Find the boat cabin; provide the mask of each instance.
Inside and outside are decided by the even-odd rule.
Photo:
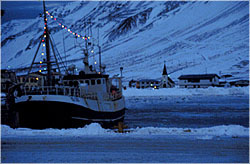
[[[64,76],[63,81],[63,85],[65,86],[79,88],[81,89],[81,93],[83,94],[90,93],[105,94],[105,93],[109,95],[117,96],[122,94],[122,87],[121,78],[119,77],[115,77],[109,78],[109,75],[97,74],[85,74],[82,72],[80,72],[79,75],[68,75]]]

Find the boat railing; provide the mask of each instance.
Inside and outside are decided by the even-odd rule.
[[[87,99],[97,100],[98,98],[97,93],[95,92],[87,92],[83,89],[74,87],[58,86],[40,86],[36,87],[21,87],[22,94],[27,95],[61,95],[68,96],[81,97]],[[118,91],[114,93],[111,93],[102,95],[105,101],[106,100],[114,100],[118,99],[122,97],[122,93]]]
[[[80,88],[60,86],[39,86],[37,87],[22,87],[21,89],[23,94],[26,95],[66,95],[70,96],[81,97],[81,92]]]
[[[122,92],[118,91],[117,92],[109,93],[106,97],[105,95],[105,100],[116,100],[122,97]]]

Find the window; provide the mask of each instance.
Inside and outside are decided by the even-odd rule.
[[[69,81],[69,86],[73,86],[73,81]]]
[[[89,80],[85,80],[85,84],[86,82],[89,86]]]
[[[99,78],[97,81],[97,84],[101,84],[101,80]]]
[[[95,85],[95,80],[91,80],[91,85]]]
[[[83,83],[83,80],[80,80],[80,83]]]
[[[188,82],[192,82],[195,83],[200,82],[200,79],[188,79]]]
[[[78,81],[74,81],[73,85],[75,86],[73,87],[78,87]]]

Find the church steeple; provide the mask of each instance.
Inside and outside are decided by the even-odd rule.
[[[165,65],[166,61],[164,61],[164,66],[162,75],[167,75],[167,74],[166,63]]]

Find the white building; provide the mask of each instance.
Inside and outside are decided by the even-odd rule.
[[[142,79],[137,81],[136,82],[136,88],[139,88],[137,89],[142,88],[142,89],[145,88],[151,88],[149,87],[155,88],[159,88],[159,86],[160,82],[154,79]]]
[[[182,75],[178,78],[179,80],[179,86],[182,88],[205,88],[211,86],[217,86],[219,85],[219,81],[220,77],[216,74],[198,74],[196,75]]]

